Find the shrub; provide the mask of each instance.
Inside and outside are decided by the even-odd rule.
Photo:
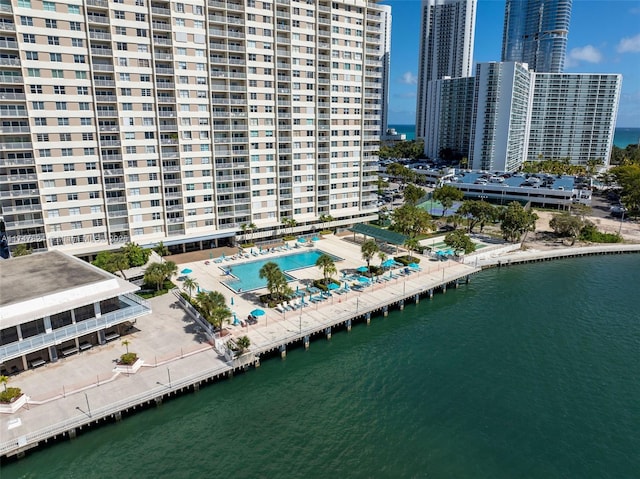
[[[323,291],[328,291],[328,285],[325,285],[324,280],[325,279],[318,279],[313,281],[313,286]],[[339,286],[340,286],[340,282],[332,278],[328,282],[333,283]]]
[[[333,231],[329,229],[325,229],[327,230],[322,230],[320,231],[320,235],[329,235],[333,234]]]
[[[291,298],[285,297],[275,299],[271,297],[269,293],[266,294],[262,295],[259,296],[259,300],[265,305],[268,307],[272,308],[280,304],[289,300]]]
[[[247,243],[240,244],[240,247],[244,249],[252,248],[255,247],[255,243],[253,242],[245,242]]]
[[[283,237],[283,241],[293,241],[297,238],[295,236],[291,235],[286,235],[284,236]]]
[[[128,352],[130,353],[125,353],[120,356],[120,360],[119,363],[123,365],[131,365],[135,363],[137,359],[137,354],[132,352]]]
[[[420,260],[421,259],[414,256],[404,255],[406,256],[399,256],[394,258],[394,260],[398,262],[403,264],[404,266],[408,266],[409,264],[414,263],[419,264]]]
[[[580,233],[580,240],[587,241],[597,243],[617,243],[622,242],[622,238],[619,234],[607,233],[601,232],[597,230],[596,226],[590,223],[584,226]]]
[[[5,390],[0,392],[0,403],[10,403],[22,395],[21,389],[14,387],[9,387]]]

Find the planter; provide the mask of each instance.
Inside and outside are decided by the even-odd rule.
[[[139,357],[134,363],[130,365],[122,364],[117,364],[115,368],[114,367],[114,372],[119,372],[129,374],[135,374],[142,366],[145,362]]]
[[[28,396],[26,394],[22,394],[22,395],[18,397],[10,403],[0,403],[0,413],[9,414],[13,414],[21,408],[26,404],[28,400]]]

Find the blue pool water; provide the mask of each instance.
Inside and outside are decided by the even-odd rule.
[[[314,266],[318,258],[323,254],[327,254],[336,261],[340,261],[342,259],[329,254],[317,249],[301,252],[278,257],[270,257],[268,256],[264,259],[222,268],[226,271],[230,271],[231,278],[222,282],[228,287],[236,292],[240,291],[244,292],[266,287],[266,279],[259,278],[259,271],[267,262],[275,262],[285,274],[287,281],[292,281],[296,279],[286,273],[286,272],[304,268]]]

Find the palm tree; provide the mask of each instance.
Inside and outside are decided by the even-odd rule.
[[[157,291],[160,291],[161,287],[164,283],[165,275],[163,264],[159,263],[151,263],[146,269],[144,273],[144,282],[149,285],[153,284],[156,285]]]
[[[188,277],[184,280],[183,284],[183,288],[188,291],[189,297],[190,302],[191,300],[192,292],[193,290],[198,288],[199,286],[195,279]]]
[[[325,224],[328,223],[329,223],[335,219],[330,215],[326,214],[324,214],[320,216],[319,219],[322,224],[322,229],[325,230],[326,228]]]
[[[381,263],[380,267],[383,269],[385,268],[381,265],[387,260],[388,257],[386,253],[382,251],[379,251],[378,254],[378,258],[380,259]]]
[[[249,239],[251,242],[253,232],[257,227],[255,223],[252,222],[247,225],[247,229],[250,235]]]
[[[216,328],[221,329],[224,322],[226,319],[228,321],[231,316],[231,311],[226,305],[226,299],[220,292],[214,291],[208,292],[199,292],[196,298],[200,306],[200,310],[205,319]]]
[[[371,260],[375,254],[379,252],[379,247],[374,239],[369,239],[364,242],[361,246],[362,257],[366,262],[370,274],[371,271],[370,264]]]
[[[160,257],[162,263],[164,256],[166,256],[170,254],[170,250],[166,247],[162,241],[160,241],[153,249],[153,251],[157,253]]]
[[[0,378],[0,383],[2,383],[4,388],[5,393],[7,390],[7,384],[10,378],[4,375],[1,375]]]
[[[324,279],[324,284],[328,286],[330,276],[337,272],[336,267],[334,261],[330,256],[326,254],[321,254],[318,258],[315,264],[318,267],[322,270]]]
[[[405,240],[404,245],[409,251],[410,253],[410,258],[413,259],[412,253],[421,247],[419,241],[415,238],[410,237]]]
[[[164,275],[163,282],[167,280],[171,280],[171,277],[176,274],[177,274],[178,270],[178,268],[175,262],[171,261],[166,261],[166,262],[162,264],[162,270]]]
[[[130,341],[125,339],[126,340],[123,340],[121,344],[126,347],[126,352],[128,355],[129,351],[128,346],[131,344]]]
[[[126,255],[121,252],[117,252],[112,254],[110,259],[113,270],[117,270],[122,274],[122,278],[126,280],[126,277],[123,270],[128,269],[129,267],[129,262]]]
[[[259,278],[267,280],[267,288],[269,291],[272,299],[278,299],[282,290],[286,284],[286,279],[279,267],[275,262],[268,262],[259,270]]]
[[[235,343],[237,347],[236,356],[239,356],[243,354],[249,347],[251,343],[250,339],[249,337],[245,335],[240,337],[235,340]]]

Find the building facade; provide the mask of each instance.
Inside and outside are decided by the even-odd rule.
[[[572,164],[586,166],[590,160],[594,160],[605,166],[609,163],[613,142],[622,80],[622,76],[618,74],[567,73],[561,74],[532,73],[532,91],[526,149],[524,158],[528,161],[547,159],[561,160],[568,158]]]
[[[469,155],[469,164],[472,169],[490,171],[515,171],[523,163],[528,123],[531,76],[526,65],[514,62],[488,62],[477,64],[476,73]]]
[[[471,77],[453,78],[430,81],[428,87],[424,143],[425,153],[429,158],[438,158],[449,155],[453,158],[460,158],[468,156],[469,144],[471,133],[473,105],[475,88],[475,78]],[[447,155],[440,155],[447,150]]]
[[[332,215],[337,226],[375,218],[378,137],[384,130],[384,103],[389,47],[390,9],[360,0],[341,1],[141,0],[70,0],[65,2],[21,0],[0,3],[0,198],[10,244],[27,243],[32,249],[53,248],[79,253],[115,247],[126,241],[149,244],[185,245],[186,249],[212,245],[237,233],[243,224],[255,224],[253,238],[271,237],[284,219],[295,219],[301,232],[313,228],[321,215]]]
[[[423,0],[421,6],[421,25],[416,108],[416,138],[424,138],[426,133],[428,93],[428,85],[430,81],[448,77],[456,78],[470,76],[472,72],[475,23],[477,0]]]
[[[57,251],[18,257],[0,262],[0,274],[3,279],[3,293],[0,297],[0,360],[3,375],[17,373],[30,368],[35,368],[63,357],[81,352],[115,339],[126,332],[126,323],[132,324],[138,317],[151,313],[149,304],[134,294],[138,287],[79,259]]]
[[[558,73],[563,71],[565,59],[571,11],[572,0],[506,0],[501,61],[527,63],[530,69],[536,72]]]

